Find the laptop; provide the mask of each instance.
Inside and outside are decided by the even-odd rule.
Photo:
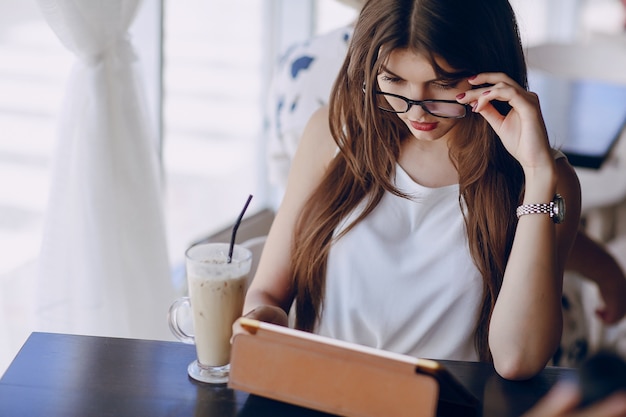
[[[565,153],[572,165],[599,170],[607,158],[611,150],[624,131],[626,123],[626,85],[590,79],[570,79],[532,68],[529,72],[529,89],[538,94],[549,137],[552,145]]]

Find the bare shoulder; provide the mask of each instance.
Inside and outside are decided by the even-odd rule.
[[[309,120],[304,131],[294,158],[289,178],[290,183],[295,181],[299,183],[298,187],[305,185],[309,188],[320,181],[329,163],[335,155],[337,151],[337,146],[331,134],[329,124],[329,114],[328,107],[324,106],[316,111]]]
[[[327,106],[323,106],[314,112],[307,124],[301,139],[301,144],[300,148],[304,149],[308,156],[312,157],[317,155],[325,159],[332,159],[336,152],[337,146],[330,132],[329,117],[329,110]]]

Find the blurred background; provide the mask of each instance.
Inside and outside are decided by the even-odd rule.
[[[259,211],[271,203],[273,192],[266,179],[264,105],[272,71],[280,55],[291,44],[350,22],[356,15],[352,9],[333,0],[144,0],[131,32],[144,72],[144,80],[160,152],[163,200],[173,284],[180,286],[180,268],[185,250],[191,242],[230,225],[239,212],[249,193],[255,195],[248,213]],[[58,114],[68,78],[75,58],[60,42],[43,18],[35,0],[0,0],[0,375],[26,338],[35,328],[36,305],[34,301],[36,265],[40,249]],[[511,2],[517,11],[523,40],[527,47],[549,42],[583,42],[596,36],[622,36],[625,25],[624,9],[620,0],[517,0]]]

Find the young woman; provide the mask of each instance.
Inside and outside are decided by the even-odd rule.
[[[359,17],[346,59],[333,89],[330,105],[314,114],[305,131],[291,168],[286,193],[269,235],[257,272],[249,289],[244,310],[246,316],[286,325],[288,310],[295,300],[296,328],[374,347],[426,358],[493,361],[497,371],[507,379],[531,378],[545,366],[559,344],[562,324],[561,299],[563,268],[578,228],[580,211],[580,190],[576,174],[561,153],[550,148],[536,95],[526,90],[526,68],[514,14],[507,0],[377,0],[367,2]],[[563,200],[568,208],[563,219]]]

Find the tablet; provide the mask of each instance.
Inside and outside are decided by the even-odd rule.
[[[281,401],[329,413],[350,416],[372,417],[377,416],[394,416],[433,417],[447,410],[467,416],[475,414],[479,404],[478,400],[444,367],[438,362],[380,350],[289,328],[244,318],[240,323],[249,333],[238,334],[233,338],[229,387]]]

